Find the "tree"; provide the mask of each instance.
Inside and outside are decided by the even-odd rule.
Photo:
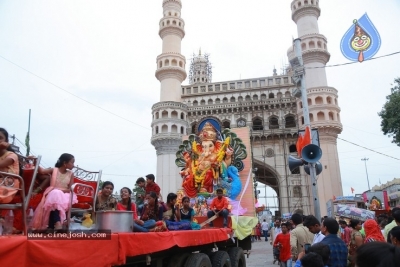
[[[381,123],[381,127],[384,134],[390,136],[388,137],[393,137],[392,143],[394,143],[400,146],[400,77],[395,79],[395,83],[393,88],[391,88],[391,94],[386,97],[387,101],[384,105],[382,109],[378,114],[382,119]]]

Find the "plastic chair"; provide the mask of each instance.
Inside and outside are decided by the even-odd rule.
[[[0,179],[12,178],[20,180],[20,185],[19,192],[16,194],[11,202],[6,204],[0,204],[0,210],[21,210],[22,216],[23,227],[23,231],[24,235],[27,235],[27,223],[26,212],[27,208],[33,188],[41,159],[41,155],[36,158],[27,158],[19,155],[19,160],[23,167],[23,177],[13,174],[2,172],[0,172]],[[31,177],[31,179],[26,181],[25,178],[27,177]]]
[[[70,190],[77,196],[78,203],[72,204],[73,196],[71,193],[68,212],[67,221],[67,229],[69,229],[71,213],[82,213],[86,212],[91,213],[92,220],[94,220],[94,215],[97,193],[102,172],[101,170],[97,172],[87,171],[76,166],[72,171],[74,176],[74,182],[71,186]]]
[[[19,159],[20,163],[22,162],[23,173],[23,177],[25,185],[25,191],[26,193],[25,204],[28,209],[29,202],[31,198],[33,190],[36,180],[40,163],[41,159],[41,158],[40,154],[37,158],[30,158],[24,157],[19,155]],[[45,188],[41,189],[44,190]]]

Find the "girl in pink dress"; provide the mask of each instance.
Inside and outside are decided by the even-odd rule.
[[[69,209],[70,195],[70,187],[73,182],[73,174],[70,169],[73,169],[75,160],[73,155],[65,153],[60,156],[54,168],[46,169],[39,169],[39,173],[44,174],[52,174],[50,185],[43,194],[43,197],[35,212],[33,222],[33,228],[38,229],[45,229],[47,228],[62,229],[62,223],[66,218],[66,213]],[[77,198],[74,194],[72,204],[77,203]]]

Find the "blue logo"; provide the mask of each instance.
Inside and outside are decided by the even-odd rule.
[[[354,20],[352,25],[347,31],[343,37],[340,44],[342,53],[348,60],[362,62],[371,58],[379,51],[381,43],[381,39],[379,33],[366,13],[358,20]]]

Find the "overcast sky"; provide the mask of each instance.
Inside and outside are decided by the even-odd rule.
[[[103,170],[103,180],[112,180],[118,190],[124,186],[133,187],[137,177],[156,172],[156,156],[154,148],[150,143],[151,106],[159,100],[160,82],[155,78],[156,58],[161,52],[162,42],[158,34],[158,24],[162,14],[162,0],[139,1],[135,0],[117,1],[34,1],[2,0],[0,4],[0,79],[2,114],[0,118],[0,125],[23,142],[28,128],[28,110],[32,109],[31,132],[31,152],[43,156],[42,165],[51,167],[63,152],[74,154],[78,166],[90,170]],[[189,63],[193,52],[208,52],[213,66],[213,82],[270,76],[275,65],[278,70],[287,62],[286,51],[297,36],[297,27],[291,19],[290,0],[269,1],[263,0],[183,0],[182,17],[186,24],[186,35],[182,43],[182,53]],[[400,76],[399,66],[400,54],[350,65],[327,68],[328,85],[338,89],[343,131],[339,138],[400,159],[400,148],[381,132],[378,113],[385,102],[394,79]],[[377,57],[400,51],[400,37],[398,33],[400,2],[396,0],[375,1],[371,0],[320,0],[321,14],[319,21],[320,33],[326,36],[331,57],[328,65],[349,62],[340,52],[340,40],[352,23],[366,12],[380,33],[383,42]],[[367,157],[368,174],[371,187],[400,176],[400,161],[370,151],[338,139],[338,148],[344,195],[351,195],[350,186],[360,193],[368,189],[365,166],[361,158]],[[271,198],[268,204],[275,205]],[[267,195],[274,194],[269,189]]]

